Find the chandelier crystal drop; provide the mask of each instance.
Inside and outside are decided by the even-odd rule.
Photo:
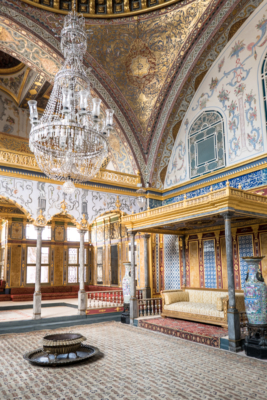
[[[53,89],[47,105],[42,117],[38,119],[37,101],[33,100],[28,102],[30,110],[31,130],[29,140],[29,147],[34,154],[39,167],[49,178],[65,182],[65,189],[69,194],[75,188],[73,183],[88,181],[96,175],[108,154],[108,144],[107,139],[113,127],[113,110],[107,108],[105,118],[101,118],[101,100],[97,98],[92,98],[90,88],[90,80],[88,76],[89,71],[83,66],[83,57],[87,48],[87,35],[85,29],[85,21],[83,16],[79,16],[76,12],[76,2],[74,2],[74,10],[64,18],[64,26],[61,32],[61,49],[64,55],[64,62],[62,67],[56,75]]]

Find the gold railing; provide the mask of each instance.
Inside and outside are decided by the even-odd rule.
[[[93,179],[91,179],[92,182],[96,182],[103,181],[103,182],[108,181],[113,183],[114,184],[118,184],[128,186],[132,186],[136,189],[137,184],[140,183],[140,176],[138,175],[134,175],[118,172],[108,170],[104,170],[100,169],[100,170]]]
[[[12,150],[0,149],[0,165],[10,167],[27,169],[35,171],[40,171],[34,155],[16,151]],[[109,184],[118,185],[128,187],[132,187],[136,189],[138,183],[140,183],[140,175],[134,175],[113,171],[101,169],[93,179],[91,179],[91,182],[96,183],[104,183],[109,182]]]
[[[187,199],[186,196],[181,201],[149,210],[137,214],[133,214],[126,216],[122,218],[123,223],[138,221],[147,218],[156,217],[156,216],[182,209],[193,207],[218,200],[224,198],[233,198],[256,202],[257,203],[262,203],[267,204],[267,197],[262,195],[254,194],[244,191],[241,189],[230,188],[228,182],[226,187],[215,191],[211,191],[207,194],[201,195],[193,198]]]
[[[5,165],[13,167],[16,167],[29,168],[33,170],[39,170],[39,169],[38,165],[34,156],[26,154],[27,153],[18,152],[10,150],[6,150],[0,149],[0,163],[1,165]]]

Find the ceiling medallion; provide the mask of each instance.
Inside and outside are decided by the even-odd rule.
[[[83,16],[78,16],[76,12],[76,1],[74,1],[73,11],[64,18],[64,26],[61,32],[61,49],[65,60],[61,69],[56,75],[53,89],[45,110],[39,121],[36,101],[32,100],[28,102],[30,109],[30,118],[32,126],[29,141],[30,150],[34,153],[37,162],[40,168],[49,178],[65,182],[63,188],[66,193],[72,193],[75,188],[74,183],[88,181],[96,175],[108,154],[108,144],[106,139],[113,127],[113,110],[107,108],[105,121],[101,116],[100,111],[101,99],[91,97],[90,84],[88,73],[83,64],[83,57],[87,48],[87,35],[85,29],[85,21]]]
[[[127,79],[130,84],[142,90],[150,83],[154,80],[156,71],[156,57],[146,44],[140,39],[136,39],[133,43],[129,52],[126,58],[126,64],[125,62]]]

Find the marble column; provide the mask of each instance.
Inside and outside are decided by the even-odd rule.
[[[35,291],[33,297],[33,319],[41,319],[41,266],[41,259],[42,237],[42,233],[45,227],[35,226],[37,233],[36,257],[36,268],[35,287]]]
[[[87,304],[87,294],[85,290],[84,279],[84,238],[86,231],[84,230],[77,230],[80,234],[80,244],[79,265],[79,282],[78,303],[78,315],[84,315],[86,314]]]
[[[143,298],[151,298],[151,290],[149,282],[149,258],[148,243],[150,236],[149,234],[145,234],[143,235],[144,241],[144,272],[145,284],[145,288],[143,291]]]
[[[233,271],[233,255],[232,240],[231,225],[231,221],[232,213],[223,213],[225,225],[225,237],[226,249],[227,267],[228,285],[229,307],[227,312],[228,320],[229,350],[234,352],[241,351],[241,343],[240,322],[238,310],[236,309],[235,294],[234,269]]]
[[[130,301],[130,324],[133,325],[134,323],[134,319],[138,318],[138,300],[136,297],[136,287],[135,266],[135,238],[136,232],[130,232],[131,246],[131,285],[130,289],[131,294]]]
[[[182,278],[183,286],[186,287],[186,257],[185,252],[186,248],[185,239],[185,235],[183,235],[181,236],[182,242],[182,254],[183,270],[183,276]]]

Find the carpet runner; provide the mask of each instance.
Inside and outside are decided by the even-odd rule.
[[[138,320],[138,326],[146,329],[158,332],[177,337],[191,341],[203,344],[214,347],[220,348],[220,339],[228,335],[228,330],[221,327],[205,324],[170,318],[163,318],[159,317],[159,318],[148,319]]]

